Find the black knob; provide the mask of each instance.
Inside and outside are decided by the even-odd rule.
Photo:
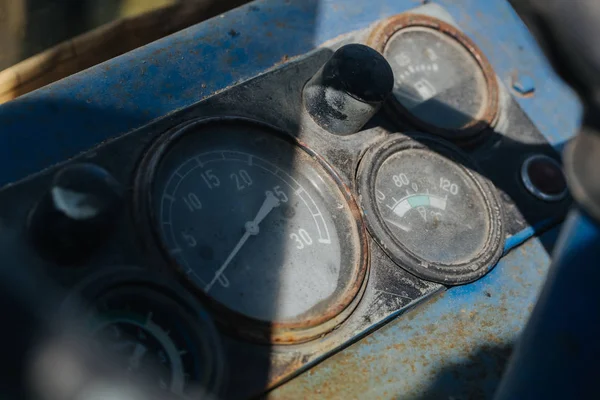
[[[90,255],[94,249],[102,243],[115,225],[116,216],[121,207],[123,194],[121,186],[105,169],[92,164],[73,164],[57,172],[48,191],[32,210],[29,220],[29,227],[33,242],[42,255],[55,261],[66,264],[78,262]]]
[[[303,91],[303,101],[306,109],[314,120],[323,128],[332,133],[339,135],[348,135],[358,132],[378,110],[392,91],[394,82],[392,69],[383,56],[373,49],[367,46],[358,44],[349,44],[338,49],[331,58],[306,84]]]

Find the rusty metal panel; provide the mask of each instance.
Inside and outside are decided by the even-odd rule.
[[[192,105],[214,93],[264,72],[343,34],[368,27],[383,18],[412,9],[423,2],[412,0],[380,0],[374,1],[352,0],[259,0],[169,36],[0,106],[0,185],[13,182],[39,170],[76,155],[108,139],[117,137],[141,127],[162,116]],[[523,86],[519,79],[528,81],[529,94],[518,98],[519,104],[551,143],[558,146],[575,132],[579,119],[580,107],[575,97],[552,71],[522,23],[505,0],[441,0],[436,2],[445,8],[465,33],[482,49],[502,82],[509,85]]]
[[[270,393],[269,399],[298,399],[307,398],[354,399],[358,398],[379,399],[399,398],[406,399],[472,399],[491,398],[496,388],[514,344],[530,313],[549,267],[550,257],[546,249],[550,247],[557,233],[556,229],[545,234],[541,239],[532,239],[503,258],[494,270],[484,278],[472,284],[453,288],[436,296],[427,303],[417,307],[391,323],[300,376]]]
[[[7,184],[79,153],[106,140],[120,136],[164,116],[192,105],[239,82],[252,78],[345,33],[368,27],[380,19],[411,9],[420,3],[413,0],[344,1],[334,0],[315,1],[264,0],[253,3],[114,59],[0,107],[0,185]],[[490,395],[501,372],[510,347],[524,323],[546,271],[548,256],[540,242],[532,240],[506,256],[492,273],[476,283],[453,289],[399,317],[395,321],[274,392],[273,398],[347,398],[432,397],[478,398]],[[574,97],[552,72],[525,28],[505,0],[439,0],[453,18],[488,58],[500,80],[508,87],[514,86],[519,104],[548,140],[558,147],[573,135],[578,124],[580,109]],[[528,228],[512,238],[511,245],[516,245],[533,233],[533,228]],[[303,360],[295,359],[291,365],[299,366]],[[375,320],[385,317],[372,311]]]

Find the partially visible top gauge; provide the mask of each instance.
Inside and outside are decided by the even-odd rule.
[[[122,268],[93,277],[81,286],[65,306],[65,312],[80,310],[76,318],[97,349],[107,356],[109,361],[116,363],[130,379],[151,389],[174,395],[178,398],[195,398],[199,395],[217,394],[223,383],[223,357],[216,332],[206,312],[199,308],[195,301],[184,294],[183,288],[151,278],[149,271],[135,268]]]
[[[423,278],[445,284],[459,284],[472,281],[484,275],[497,261],[503,249],[504,233],[500,203],[493,191],[467,156],[453,146],[440,140],[416,135],[415,140],[404,137],[395,137],[369,150],[361,162],[358,174],[360,198],[373,236],[398,265]]]
[[[491,66],[482,53],[471,40],[451,25],[437,19],[421,15],[406,14],[393,17],[383,22],[375,29],[368,40],[368,44],[381,52],[389,62],[394,72],[395,84],[390,106],[391,114],[398,114],[423,129],[450,139],[460,141],[477,134],[494,122],[497,114],[498,104],[498,85]]]
[[[286,342],[304,341],[332,329],[352,311],[366,275],[365,239],[356,205],[326,164],[313,154],[271,129],[248,121],[220,120],[216,121],[195,121],[162,136],[141,165],[137,188],[142,214],[148,212],[152,220],[152,227],[168,260],[199,294],[205,295],[220,312],[216,313],[228,326],[253,339]]]

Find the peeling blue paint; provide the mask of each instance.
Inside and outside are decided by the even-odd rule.
[[[548,270],[550,259],[547,248],[551,247],[557,234],[555,229],[543,235],[542,240],[532,239],[503,258],[493,271],[477,282],[450,289],[433,300],[408,312],[374,333],[332,357],[271,393],[270,399],[304,398],[433,399],[492,398],[501,377],[515,341],[526,322]]]
[[[381,18],[414,8],[419,2],[408,0],[353,1],[315,0],[297,1],[281,0],[262,0],[234,10],[160,40],[0,106],[0,186],[9,183],[82,152],[107,139],[117,137],[142,126],[164,115],[189,106],[218,91],[270,69],[288,57],[304,54],[324,42],[349,31],[365,28]],[[574,133],[579,121],[580,108],[574,96],[559,80],[544,61],[539,50],[508,4],[503,0],[478,1],[443,0],[438,3],[447,8],[458,23],[475,41],[489,58],[499,77],[509,86],[511,74],[516,70],[526,73],[540,84],[534,97],[518,99],[520,104],[552,144],[558,145]],[[229,35],[232,29],[239,34]]]

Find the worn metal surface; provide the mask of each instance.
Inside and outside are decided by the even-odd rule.
[[[421,300],[441,290],[441,285],[423,281],[395,265],[370,238],[368,247],[363,247],[362,257],[369,256],[370,272],[353,303],[327,324],[340,322],[354,309],[345,321],[327,334],[305,343],[299,343],[302,334],[305,339],[307,331],[288,332],[286,337],[271,329],[240,324],[240,319],[231,319],[232,313],[224,313],[222,308],[213,307],[205,295],[201,297],[220,324],[227,363],[235,367],[229,377],[227,398],[244,398],[261,393],[267,387],[272,387],[322,359],[395,317]],[[353,192],[353,178],[360,156],[366,148],[389,135],[385,129],[375,126],[350,137],[334,136],[323,131],[308,115],[304,115],[305,125],[299,125],[297,111],[300,107],[302,86],[330,55],[331,50],[324,50],[297,60],[287,66],[213,96],[205,101],[96,148],[72,161],[92,162],[109,170],[118,181],[132,183],[127,187],[135,188],[133,178],[138,170],[141,177],[145,176],[140,161],[154,143],[157,147],[166,142],[154,140],[168,130],[197,118],[244,116],[260,120],[295,137],[306,147],[317,153],[338,172],[339,183],[349,197]],[[102,249],[93,254],[92,258],[78,268],[57,268],[36,257],[36,249],[31,249],[22,223],[32,205],[44,192],[57,169],[49,169],[27,180],[0,190],[0,219],[5,230],[18,233],[10,253],[5,252],[5,259],[12,257],[20,261],[15,264],[44,268],[49,276],[62,282],[65,288],[72,287],[83,276],[115,264],[137,265],[164,273],[165,278],[183,278],[164,258],[156,241],[142,239],[153,232],[153,226],[139,203],[132,201],[133,190],[128,190],[126,203],[131,208],[118,219],[118,228]],[[255,344],[247,340],[251,329],[255,332],[261,332],[269,339],[289,342],[291,338],[296,344]],[[266,303],[277,306],[277,292],[266,292],[263,297]],[[324,333],[334,326],[317,325],[313,328]],[[193,293],[194,287],[183,279],[184,286]],[[136,224],[133,215],[140,212],[140,217]],[[262,99],[259,103],[247,99]],[[283,86],[285,90],[274,90]],[[137,192],[141,196],[149,194]]]
[[[600,225],[580,210],[573,210],[567,219],[561,232],[546,283],[516,349],[498,392],[498,399],[562,399],[567,398],[580,399],[597,397],[597,363],[600,356],[600,294],[597,289],[600,271],[597,267],[600,260]]]
[[[542,239],[532,239],[505,256],[491,273],[473,284],[453,288],[437,296],[428,303],[415,308],[381,329],[334,356],[292,381],[271,392],[269,399],[329,398],[334,399],[387,399],[391,398],[414,399],[471,399],[492,398],[515,341],[530,313],[548,268],[550,259],[544,244],[549,248],[556,235],[555,230],[545,234]]]
[[[350,1],[307,1],[263,0],[156,42],[0,107],[0,185],[9,183],[81,152],[107,139],[119,136],[163,116],[192,105],[214,93],[261,73],[344,33],[369,26],[377,20],[412,8],[419,3],[410,0]],[[437,387],[431,397],[470,387],[473,398],[490,392],[507,352],[502,346],[511,342],[523,324],[535,292],[543,277],[547,257],[539,243],[534,241],[506,256],[496,270],[479,282],[450,290],[446,295],[377,332],[284,387],[278,392],[281,397],[380,397],[427,395],[426,387]],[[515,71],[531,76],[536,88],[534,97],[516,99],[518,103],[550,142],[558,147],[573,134],[578,123],[579,107],[571,93],[556,79],[524,27],[504,0],[439,0],[461,27],[487,56],[501,81],[508,86]],[[365,314],[381,324],[398,315],[386,313],[391,309],[403,309],[411,305],[412,294],[394,293],[394,287],[381,286],[365,294],[375,300]],[[508,247],[519,244],[535,231],[524,224],[524,230],[506,241]],[[437,289],[422,282],[413,282],[414,293],[433,293]],[[299,351],[284,362],[295,368],[305,364]],[[437,376],[445,359],[454,373]],[[523,140],[518,129],[510,127],[516,145]],[[381,282],[401,282],[398,278],[381,274]],[[286,376],[276,365],[270,372],[279,378]],[[342,158],[346,149],[339,145],[335,157]],[[392,264],[382,272],[398,274]],[[490,174],[503,166],[489,165]],[[349,336],[362,335],[364,331],[349,331]],[[340,170],[351,169],[349,164],[340,166]],[[469,353],[475,362],[466,364]],[[484,377],[476,385],[473,377]],[[384,258],[375,248],[374,256]],[[460,365],[480,365],[473,368]]]
[[[377,20],[415,7],[418,3],[412,0],[346,1],[327,0],[319,1],[262,0],[242,7],[148,45],[8,103],[0,106],[0,185],[12,182],[78,153],[98,143],[140,127],[159,117],[190,105],[215,92],[252,77],[294,56],[300,55],[341,34],[369,26]],[[575,132],[580,110],[574,96],[557,78],[542,58],[541,52],[505,0],[441,0],[440,2],[487,56],[501,80],[508,85],[515,70],[528,74],[536,84],[536,97],[532,98],[519,98],[519,104],[553,144],[558,145]]]

